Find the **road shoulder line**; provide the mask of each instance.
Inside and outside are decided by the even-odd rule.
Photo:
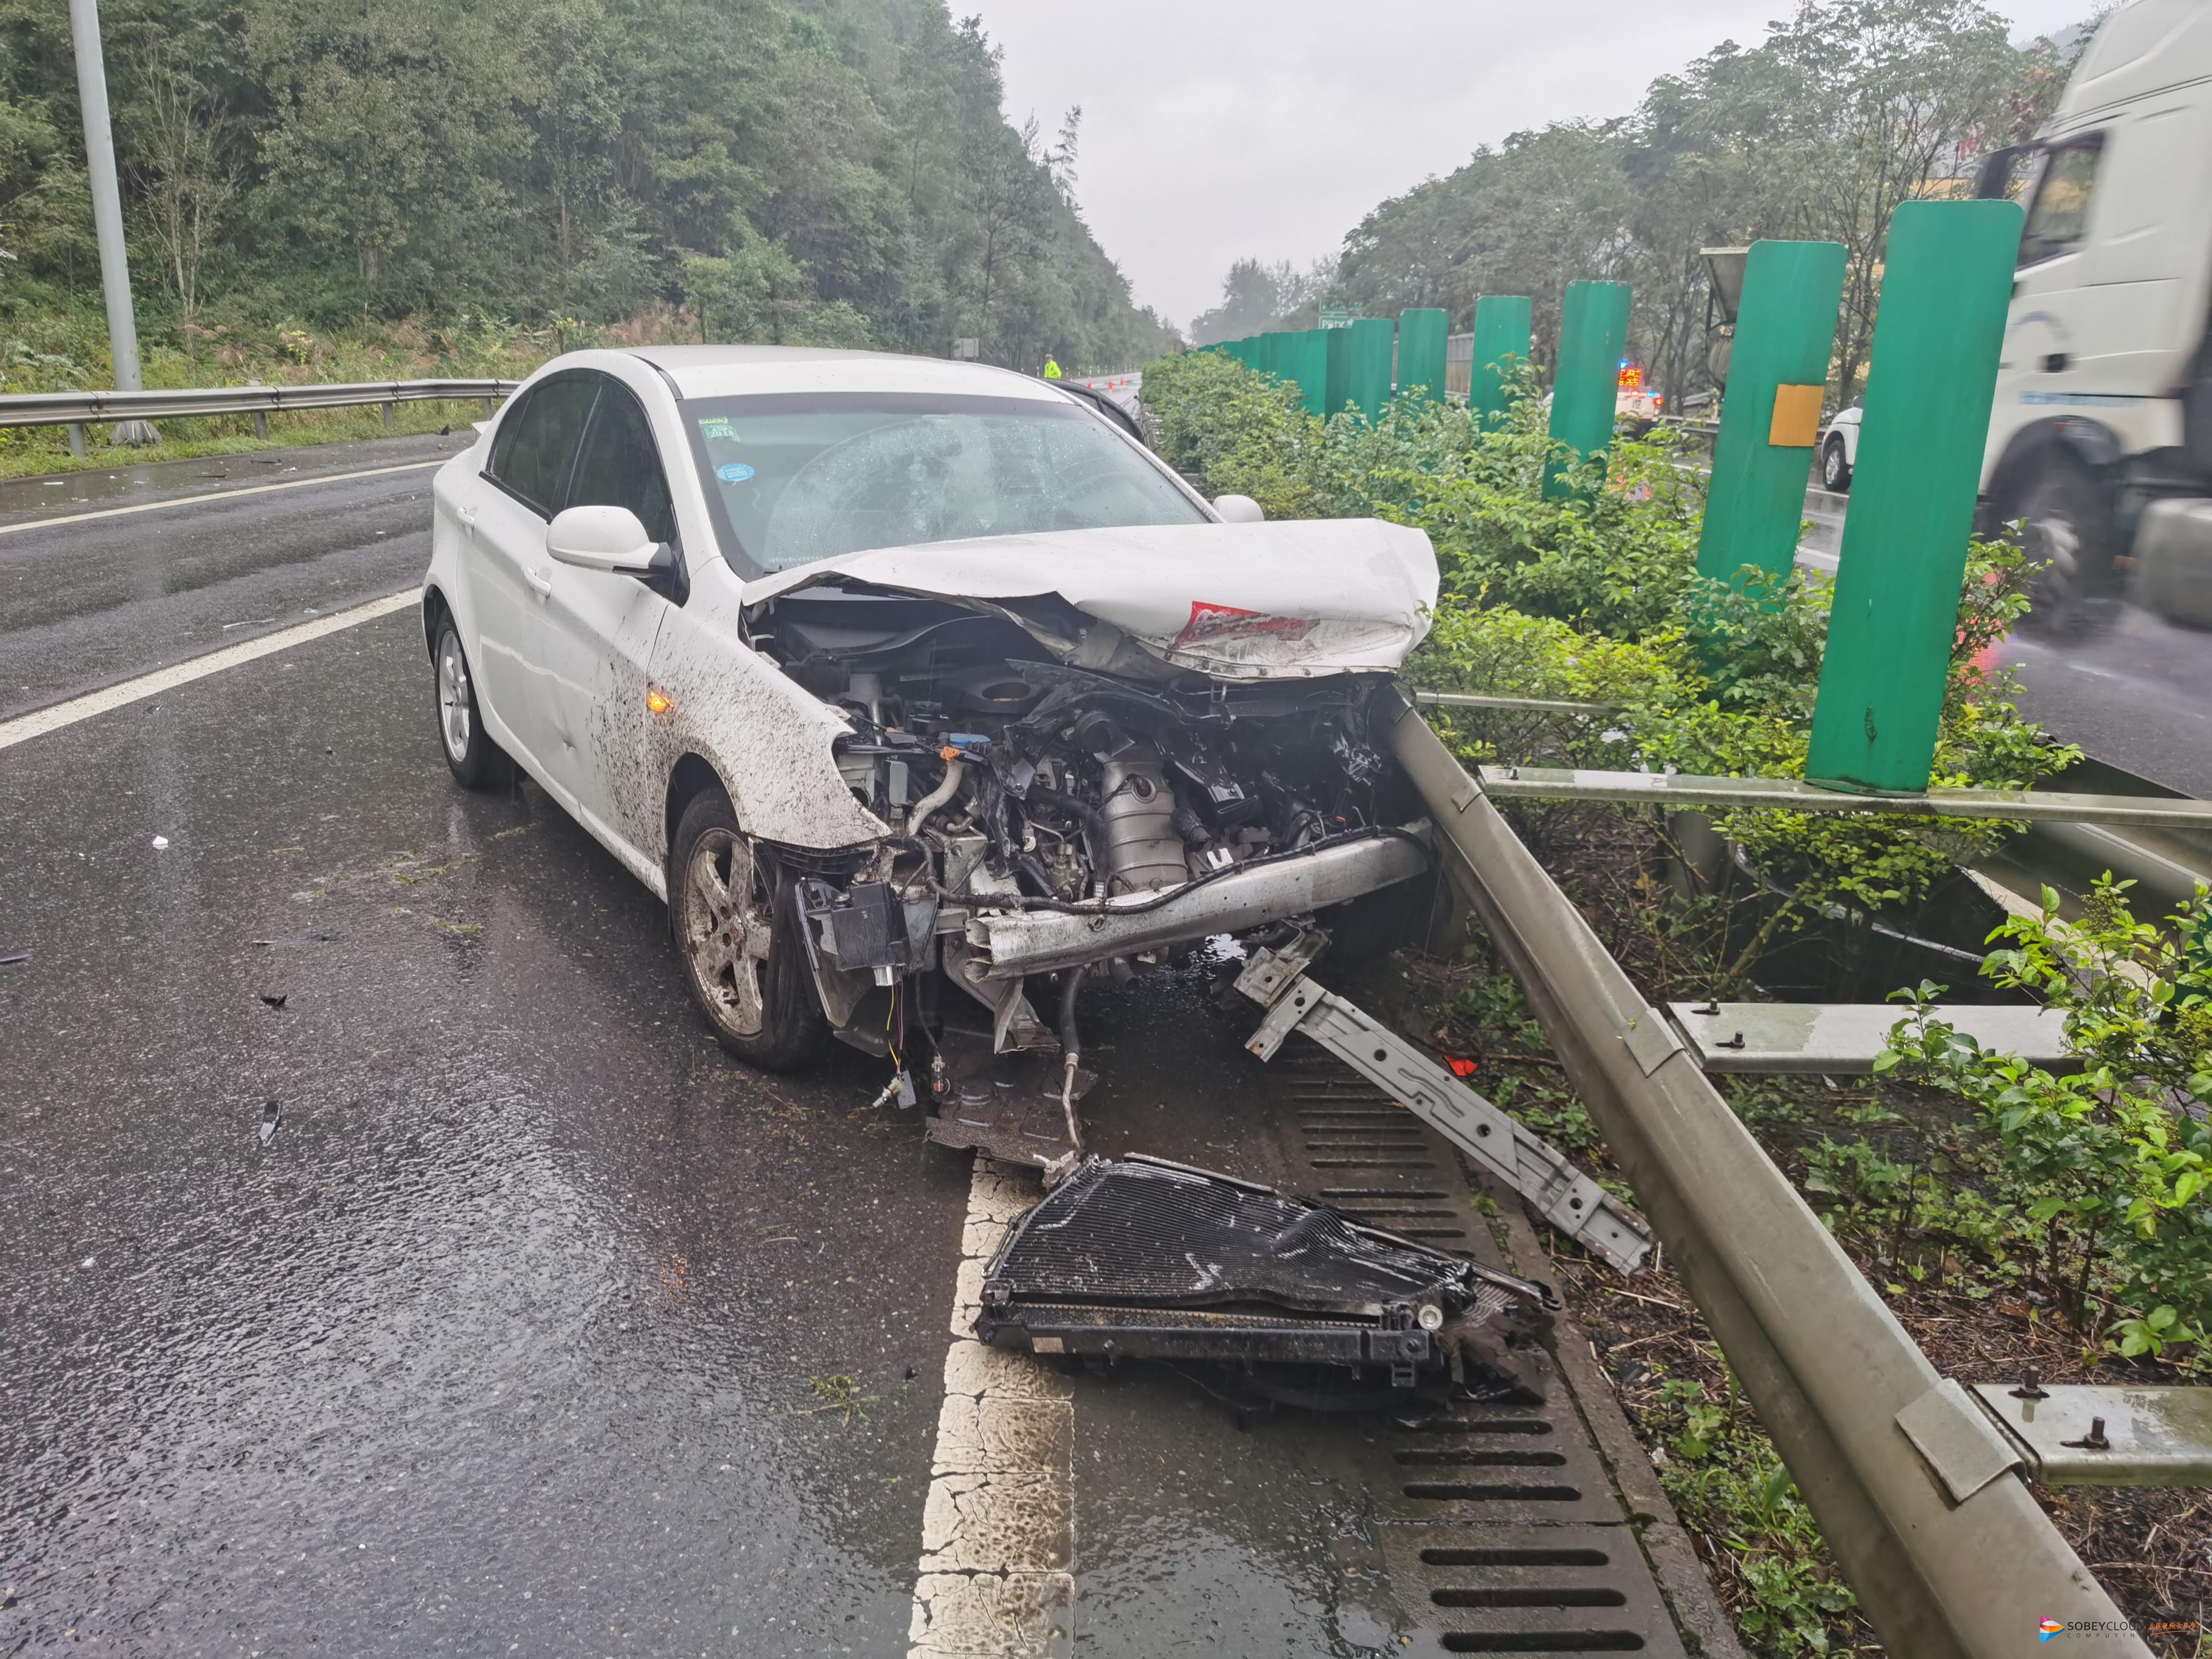
[[[158,694],[329,635],[408,608],[420,602],[421,587],[414,586],[396,593],[207,653],[0,723],[0,750]]]
[[[909,1659],[969,1659],[974,1656],[1043,1656],[1072,1655],[1073,1630],[1073,1392],[1067,1379],[1028,1355],[998,1351],[974,1338],[984,1269],[1002,1243],[1009,1222],[1039,1198],[1033,1179],[979,1152],[974,1165],[945,1370],[945,1393],[934,1448],[909,1635]]]

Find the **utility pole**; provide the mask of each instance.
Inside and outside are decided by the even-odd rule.
[[[70,0],[70,14],[82,113],[88,173],[117,391],[136,392],[143,389],[96,0]],[[118,444],[148,445],[160,441],[150,422],[134,420],[116,423],[112,436]]]

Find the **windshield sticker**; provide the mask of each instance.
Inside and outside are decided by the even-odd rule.
[[[710,440],[738,441],[738,435],[730,419],[725,416],[702,417],[699,423],[702,437]]]
[[[750,465],[740,463],[730,463],[717,468],[717,477],[723,482],[728,483],[738,483],[755,477],[755,469]]]

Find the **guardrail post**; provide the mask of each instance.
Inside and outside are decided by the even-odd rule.
[[[1581,458],[1607,450],[1613,434],[1619,392],[1619,377],[1630,311],[1631,289],[1626,283],[1581,281],[1565,289],[1548,435]],[[1570,493],[1565,468],[1556,461],[1547,464],[1541,488],[1546,497],[1557,498]]]
[[[2020,204],[2001,200],[1904,203],[1893,216],[1857,456],[1805,773],[1807,780],[1886,792],[1921,792],[1929,781],[2023,215]]]
[[[384,426],[388,429],[395,426],[397,404],[395,401],[386,401],[382,405]]]
[[[1779,580],[1793,568],[1804,505],[1807,473],[1817,438],[1845,269],[1846,249],[1835,242],[1759,240],[1749,251],[1699,545],[1698,572],[1709,579],[1732,580],[1746,565],[1757,566]]]
[[[1398,326],[1396,392],[1401,397],[1417,391],[1428,401],[1441,402],[1444,398],[1447,341],[1449,330],[1449,313],[1439,308],[1415,308],[1401,312]]]
[[[250,418],[255,437],[259,440],[267,441],[269,432],[265,410],[250,410]]]
[[[1504,416],[1506,406],[1504,370],[1509,359],[1525,366],[1530,356],[1532,302],[1528,296],[1485,295],[1478,301],[1474,321],[1469,398],[1470,405],[1486,427]]]
[[[482,419],[489,420],[494,413],[495,400],[488,397],[480,400],[482,414]]]
[[[88,453],[85,426],[82,422],[74,422],[66,423],[69,446],[73,457],[82,460]]]

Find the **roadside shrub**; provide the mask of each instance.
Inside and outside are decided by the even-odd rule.
[[[1876,1068],[1966,1102],[2001,1144],[2000,1194],[2045,1231],[2041,1273],[2049,1295],[2075,1324],[2123,1356],[2157,1355],[2173,1344],[2203,1344],[2212,1324],[2212,1133],[2201,1103],[2212,1097],[2212,893],[2203,887],[2159,927],[2136,920],[2120,883],[2106,875],[2094,887],[2078,925],[2059,921],[2057,895],[2045,888],[2040,915],[2011,918],[1990,939],[2009,941],[1986,958],[1984,975],[2063,1012],[2069,1046],[2082,1058],[2081,1070],[2057,1074],[2014,1056],[1986,1050],[1939,1017],[1932,1005],[1944,988],[1927,982],[1899,995],[1913,1006],[1894,1030]]]
[[[1143,385],[1163,453],[1209,493],[1249,493],[1274,516],[1376,516],[1425,529],[1438,553],[1442,590],[1431,634],[1406,671],[1423,688],[1611,704],[1604,718],[1504,715],[1452,722],[1467,759],[1629,767],[1748,777],[1802,778],[1833,588],[1828,577],[1801,569],[1778,579],[1749,567],[1725,582],[1699,576],[1694,568],[1704,503],[1702,479],[1668,438],[1618,439],[1607,456],[1579,463],[1570,493],[1547,501],[1540,484],[1547,464],[1571,457],[1551,442],[1533,374],[1520,370],[1506,419],[1486,427],[1462,404],[1396,402],[1372,423],[1350,410],[1322,421],[1304,410],[1297,390],[1215,352],[1196,352],[1149,365]],[[1875,912],[1916,908],[1954,872],[1955,860],[1992,851],[2020,828],[2011,822],[1762,811],[1711,814],[1717,831],[1741,847],[1778,897],[1752,940],[1717,966],[1717,989],[1737,982],[1790,923],[1829,915],[1862,940]],[[1931,781],[1940,787],[2025,788],[2079,758],[2020,715],[2010,672],[1982,665],[1989,649],[2027,609],[2021,552],[2006,543],[1974,544],[1969,556]]]

